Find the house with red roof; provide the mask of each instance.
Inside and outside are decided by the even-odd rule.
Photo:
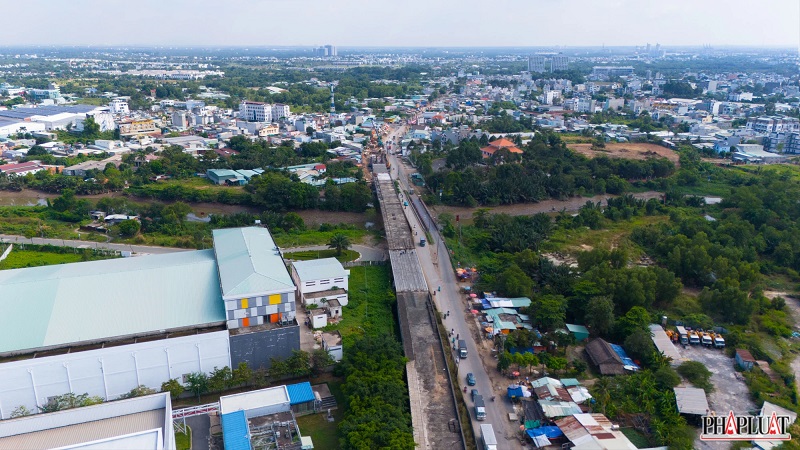
[[[495,154],[498,150],[504,149],[513,154],[523,154],[523,151],[517,147],[513,142],[508,139],[504,138],[500,138],[489,143],[489,145],[480,149],[484,158],[489,158]]]
[[[38,172],[42,170],[46,170],[39,161],[30,161],[21,163],[0,165],[0,173],[4,173],[8,175],[24,176],[30,173],[34,173]]]

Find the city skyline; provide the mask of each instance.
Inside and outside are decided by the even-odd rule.
[[[665,46],[697,46],[800,47],[800,3],[794,0],[766,0],[754,8],[743,0],[700,2],[677,0],[656,5],[630,0],[595,2],[588,0],[523,1],[519,0],[497,0],[491,9],[474,0],[463,0],[456,8],[450,3],[412,0],[399,4],[374,4],[345,0],[333,4],[319,0],[304,1],[302,10],[295,2],[283,0],[213,2],[206,0],[161,2],[142,0],[134,8],[116,3],[87,0],[60,2],[49,0],[31,0],[6,5],[6,17],[24,17],[38,10],[48,12],[36,16],[36,28],[27,20],[8,21],[0,32],[0,41],[4,46],[35,45],[71,46],[78,45],[194,47],[199,46],[309,46],[332,44],[341,47],[534,47],[641,46],[648,42]]]

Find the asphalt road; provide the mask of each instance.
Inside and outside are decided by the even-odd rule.
[[[467,389],[477,388],[483,396],[486,403],[487,417],[485,421],[476,421],[471,401],[467,400],[467,404],[476,436],[480,436],[480,424],[492,424],[498,440],[498,449],[523,449],[516,437],[518,430],[508,419],[508,413],[513,412],[513,406],[505,399],[504,386],[493,386],[487,372],[495,368],[485,368],[478,354],[478,346],[467,321],[473,319],[466,309],[464,294],[460,293],[454,270],[447,255],[447,250],[435,226],[429,227],[434,243],[424,248],[419,248],[417,254],[429,286],[433,289],[441,287],[434,297],[438,310],[443,313],[450,311],[450,315],[444,322],[445,326],[452,329],[462,339],[466,341],[469,357],[463,360],[458,360],[458,370],[459,388],[463,389],[466,385],[466,374],[470,372],[476,376],[476,386]],[[404,166],[396,155],[388,155],[392,167],[391,174],[395,179],[399,179],[403,191],[408,192],[408,174]],[[419,229],[423,226],[410,208],[405,208],[410,223]],[[419,206],[421,202],[417,195],[411,195],[410,200]],[[393,137],[402,132],[398,128],[389,133]],[[496,402],[491,401],[492,395],[496,395]],[[430,218],[422,218],[431,225]]]
[[[130,251],[136,254],[161,254],[185,251],[192,249],[173,248],[169,247],[145,246],[125,244],[108,243],[78,240],[72,240],[56,239],[33,237],[35,238],[27,238],[23,236],[9,235],[4,235],[0,234],[0,243],[10,243],[27,244],[64,246],[76,248],[94,248],[107,249],[119,251]]]
[[[202,414],[200,415],[192,416],[186,418],[186,423],[192,429],[191,444],[192,450],[208,450],[210,446],[210,417],[206,414]]]

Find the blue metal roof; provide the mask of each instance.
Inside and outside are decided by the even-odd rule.
[[[223,433],[224,450],[251,450],[251,445],[249,435],[249,429],[247,419],[243,410],[221,415],[221,422]]]
[[[315,400],[315,396],[313,391],[309,382],[303,382],[295,384],[286,386],[289,396],[290,401],[290,405],[294,405],[304,403]]]

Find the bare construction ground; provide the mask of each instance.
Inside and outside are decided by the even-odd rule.
[[[660,157],[667,158],[678,166],[679,162],[679,155],[674,151],[660,145],[648,143],[606,143],[604,149],[592,149],[592,144],[584,143],[576,143],[572,144],[568,144],[568,148],[584,155],[590,158],[605,156],[610,158],[645,159],[651,157]]]
[[[434,320],[434,312],[428,308],[428,292],[398,292],[398,313],[400,317],[404,343],[409,361],[407,366],[410,398],[415,439],[421,449],[460,449],[465,446],[461,441],[461,434],[449,428],[450,422],[457,417],[450,386],[450,379],[446,370],[445,359]]]

